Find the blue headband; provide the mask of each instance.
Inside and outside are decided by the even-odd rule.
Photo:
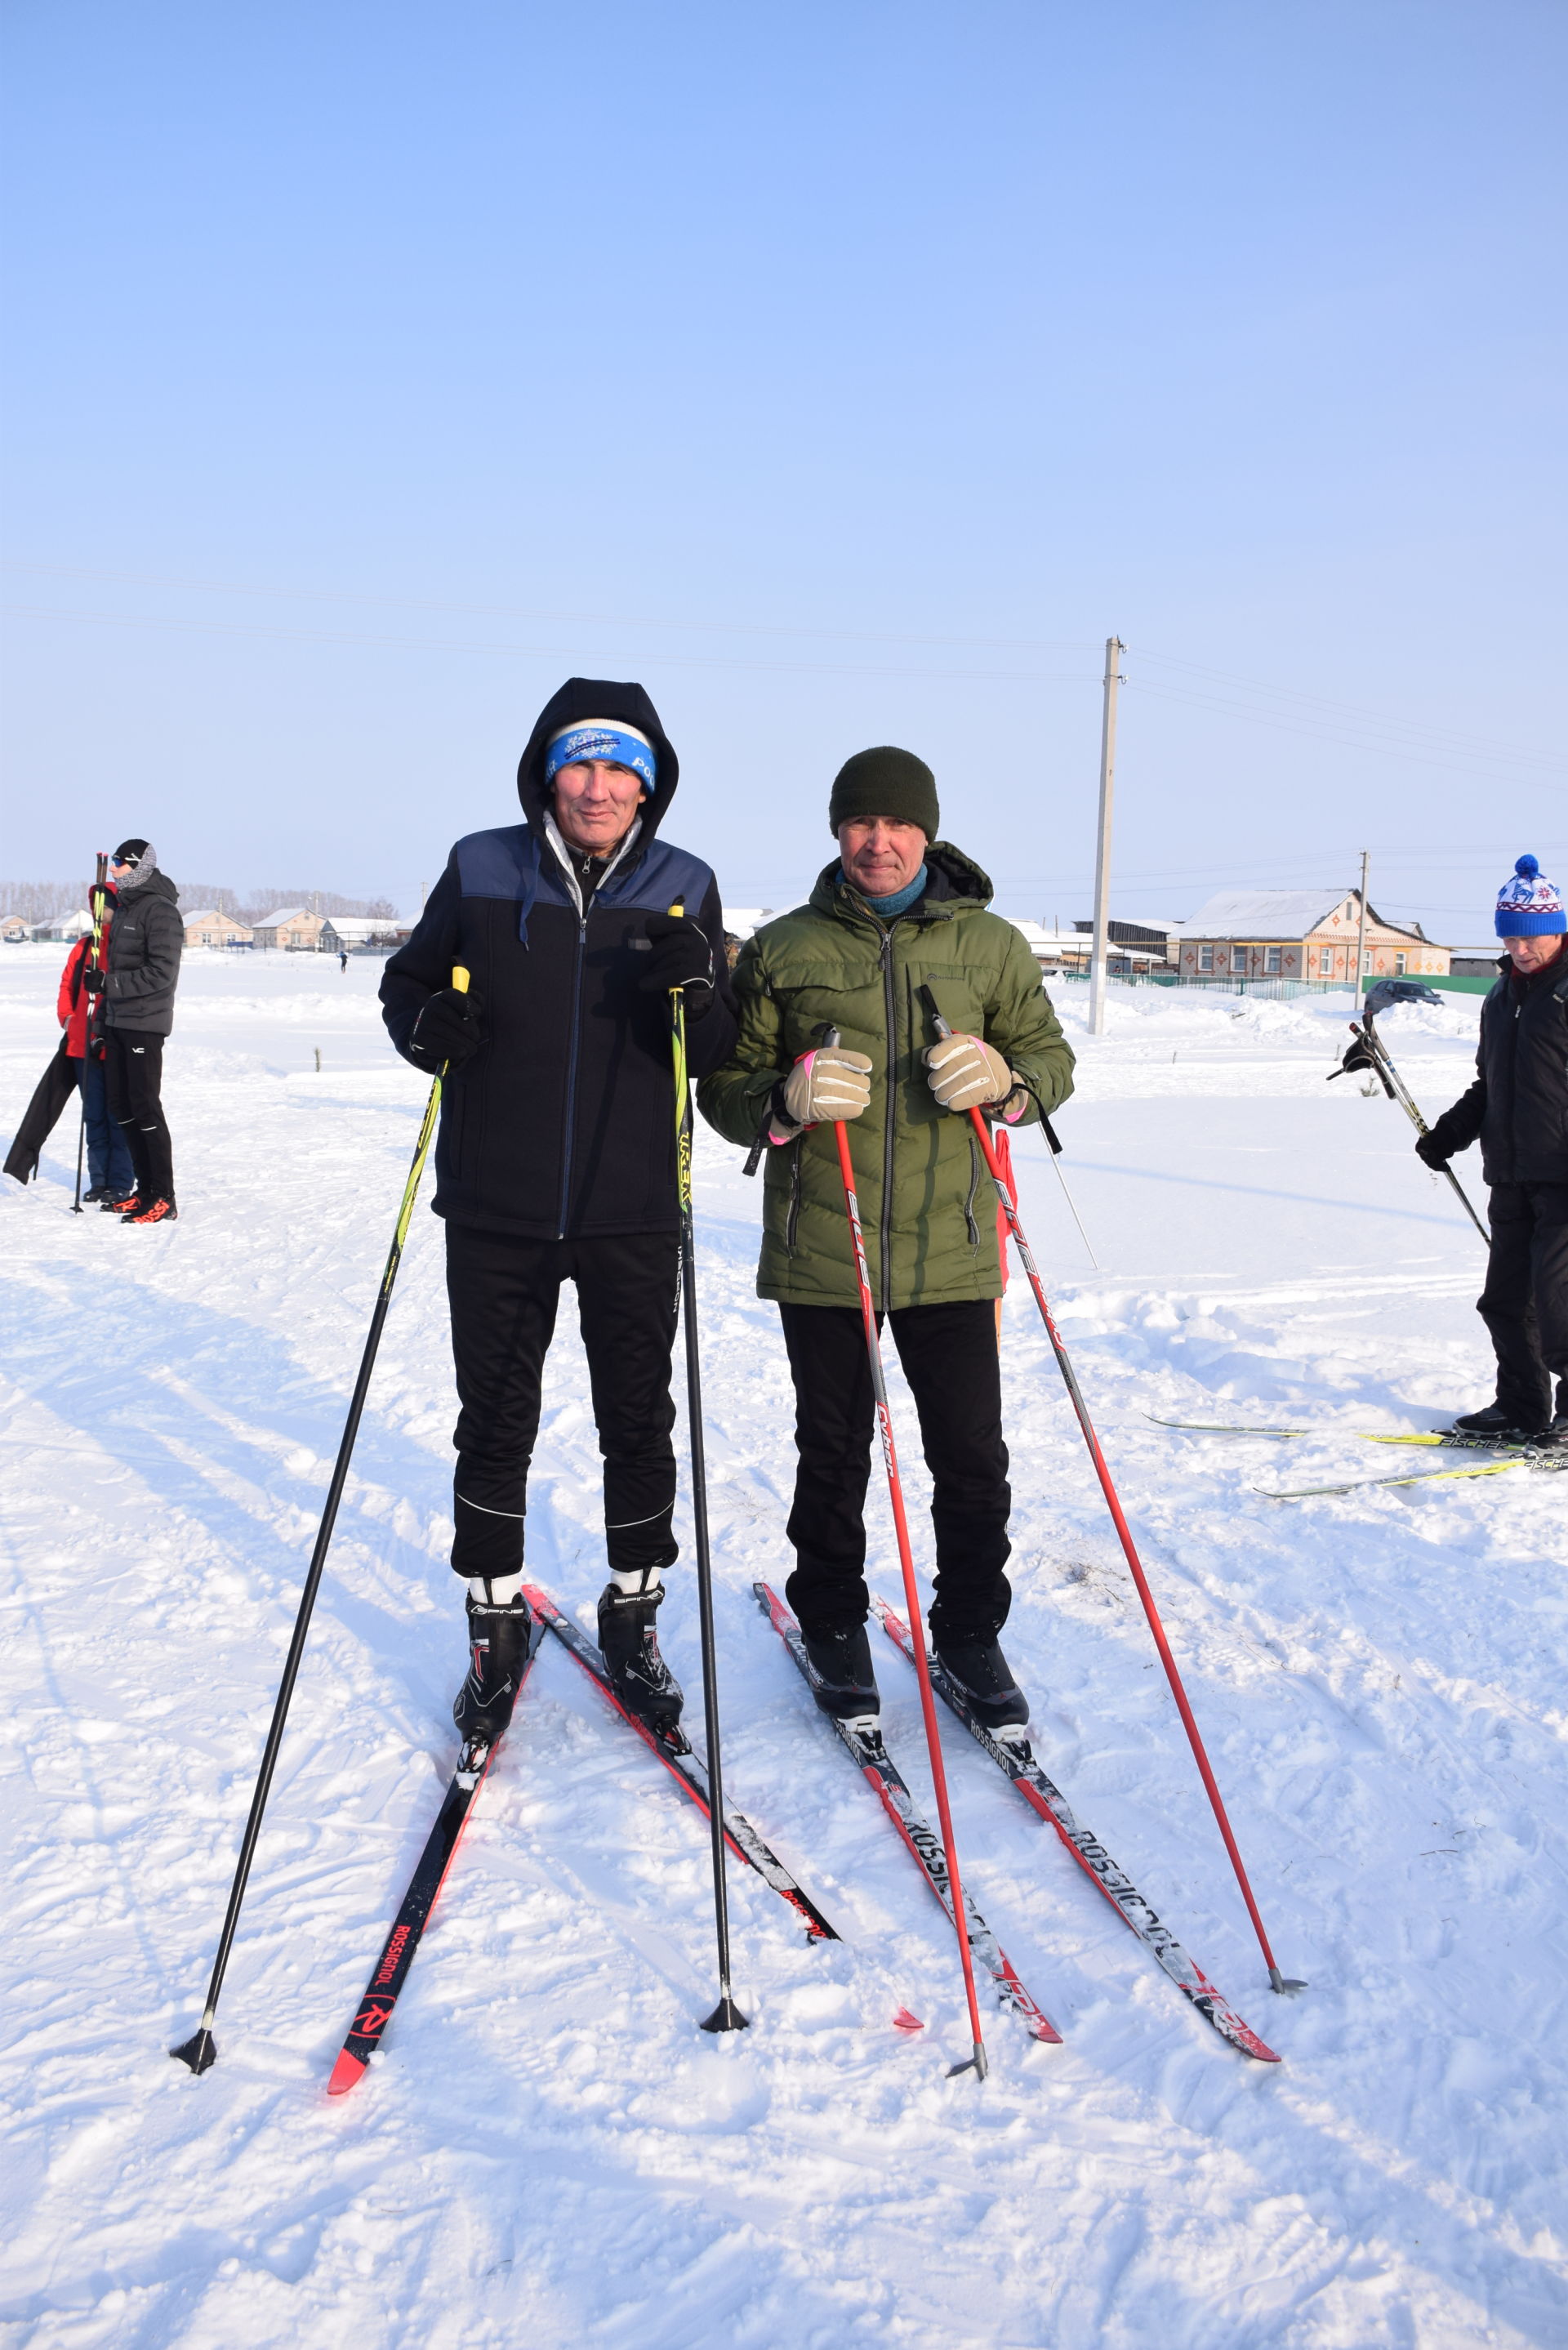
[[[618,763],[639,775],[648,794],[655,791],[657,759],[651,744],[641,733],[621,722],[588,720],[562,730],[551,739],[545,754],[545,780],[546,784],[566,764],[595,761]]]

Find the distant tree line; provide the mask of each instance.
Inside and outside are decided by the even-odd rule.
[[[279,908],[304,906],[326,916],[343,915],[397,921],[399,910],[385,898],[365,900],[326,890],[274,889],[252,890],[243,899],[232,889],[215,885],[185,882],[179,886],[179,903],[187,912],[213,908],[251,927]],[[88,904],[90,879],[70,881],[0,881],[0,915],[15,915],[34,925],[82,909]]]

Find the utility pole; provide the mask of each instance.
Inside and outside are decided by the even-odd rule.
[[[1352,982],[1353,1011],[1359,1006],[1365,964],[1365,946],[1367,910],[1366,895],[1368,883],[1369,852],[1363,850],[1361,857],[1360,904],[1355,960],[1355,972]]]
[[[1106,640],[1100,775],[1098,825],[1091,962],[1090,1034],[1105,1034],[1109,885],[1116,716],[1116,689],[1121,681],[1116,663],[1125,648],[1116,637]]]

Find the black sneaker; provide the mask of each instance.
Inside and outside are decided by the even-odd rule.
[[[615,1696],[625,1710],[661,1739],[678,1729],[683,1702],[682,1690],[662,1658],[658,1644],[655,1617],[664,1595],[661,1586],[649,1592],[626,1595],[611,1581],[601,1593],[598,1603],[599,1644]]]
[[[936,1655],[982,1724],[992,1731],[1028,1726],[1029,1703],[1015,1681],[995,1635],[968,1638],[939,1638],[933,1628],[932,1640]]]
[[[478,1601],[470,1593],[466,1599],[470,1656],[470,1669],[453,1704],[453,1719],[463,1740],[494,1745],[508,1727],[522,1677],[540,1627],[523,1599],[504,1605]]]
[[[879,1700],[866,1625],[815,1636],[803,1630],[803,1641],[810,1670],[810,1686],[819,1708],[836,1721],[878,1716]]]
[[[1457,1419],[1453,1424],[1453,1433],[1506,1440],[1517,1440],[1528,1432],[1521,1429],[1514,1415],[1500,1404],[1494,1404]]]

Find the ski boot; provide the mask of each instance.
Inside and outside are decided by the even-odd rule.
[[[472,1581],[466,1601],[470,1659],[469,1672],[453,1704],[453,1720],[466,1745],[494,1746],[508,1727],[523,1674],[540,1628],[526,1602],[517,1596],[492,1596],[511,1587],[514,1594],[521,1577],[513,1575],[493,1583],[476,1578],[486,1596],[476,1596]]]
[[[1029,1701],[1016,1683],[994,1632],[953,1637],[931,1624],[931,1640],[936,1656],[982,1725],[999,1734],[1028,1728]]]
[[[1523,1432],[1519,1429],[1513,1414],[1498,1402],[1471,1413],[1459,1417],[1453,1424],[1453,1432],[1477,1437],[1490,1438],[1501,1442],[1518,1440]]]
[[[118,1198],[110,1196],[100,1201],[100,1212],[113,1213],[123,1221],[140,1212],[141,1202],[138,1194],[134,1191]]]
[[[178,1211],[172,1200],[161,1197],[144,1205],[135,1202],[131,1211],[121,1215],[120,1221],[125,1224],[151,1225],[166,1221],[177,1220]]]
[[[803,1642],[810,1672],[810,1686],[818,1707],[832,1719],[847,1721],[878,1716],[879,1699],[866,1625],[862,1625],[815,1635],[803,1630]]]
[[[624,1581],[633,1588],[622,1588],[622,1577],[613,1575],[597,1601],[599,1644],[615,1697],[624,1710],[660,1740],[669,1740],[678,1731],[684,1693],[659,1653],[654,1617],[664,1596],[659,1569],[625,1571]]]

